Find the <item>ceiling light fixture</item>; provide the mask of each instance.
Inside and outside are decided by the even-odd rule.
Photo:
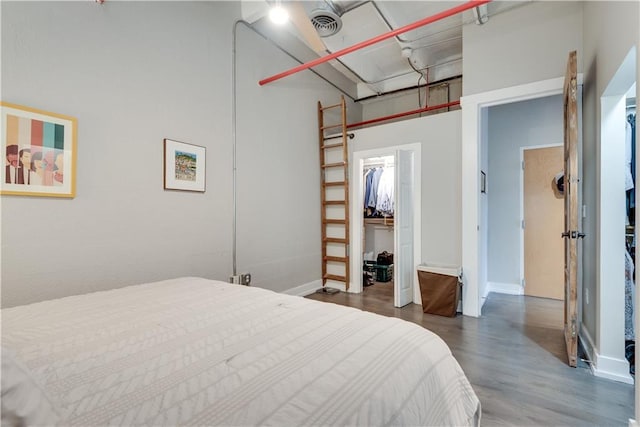
[[[281,1],[277,0],[274,6],[270,10],[269,15],[270,19],[274,24],[279,25],[283,25],[288,22],[289,18],[289,14],[287,10],[281,6]]]

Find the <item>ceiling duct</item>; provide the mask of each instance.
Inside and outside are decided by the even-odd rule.
[[[328,37],[334,35],[339,32],[342,27],[342,21],[341,17],[342,13],[339,13],[333,5],[326,1],[322,6],[322,7],[314,9],[310,14],[311,21],[317,32],[320,37]]]

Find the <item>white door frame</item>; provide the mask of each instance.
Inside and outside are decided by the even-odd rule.
[[[524,290],[523,286],[525,261],[524,252],[524,228],[520,227],[520,286],[519,295],[524,295]],[[562,147],[565,145],[561,142],[558,143],[521,147],[520,148],[520,164],[524,164],[524,154],[526,150],[540,149],[545,148]],[[520,171],[520,192],[519,196],[520,200],[520,214],[521,224],[524,220],[525,215],[524,206],[524,170],[521,166]],[[562,237],[558,236],[559,240]]]
[[[421,143],[411,143],[407,144],[353,152],[351,161],[350,198],[351,202],[350,211],[350,264],[351,274],[349,292],[354,293],[359,293],[363,292],[362,273],[363,258],[362,253],[362,237],[363,223],[362,206],[364,181],[363,180],[364,160],[371,157],[396,156],[396,150],[412,151],[414,158],[413,218],[414,224],[414,264],[419,264],[421,259],[421,245],[422,241],[421,226],[421,207],[422,203],[421,192]],[[422,304],[417,279],[417,269],[414,269],[412,285],[413,291],[413,303]],[[399,263],[394,259],[395,264]],[[399,255],[394,253],[394,257]]]
[[[564,77],[547,80],[461,97],[462,115],[462,248],[463,288],[463,314],[479,318],[484,300],[480,289],[486,289],[486,283],[479,283],[483,279],[479,277],[480,260],[484,256],[480,230],[480,197],[481,137],[483,129],[483,124],[481,119],[483,111],[488,107],[561,94],[563,91]],[[582,74],[578,74],[578,83],[582,84]]]

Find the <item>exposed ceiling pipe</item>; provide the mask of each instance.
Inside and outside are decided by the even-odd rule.
[[[489,3],[492,0],[472,0],[463,4],[407,25],[392,31],[388,32],[325,56],[305,63],[291,69],[259,81],[261,86],[310,68],[328,61],[353,52],[398,35],[457,14],[470,9]]]
[[[436,105],[409,111],[381,117],[347,125],[347,129],[355,127],[362,126],[379,122],[412,115],[419,114],[425,112],[439,109],[446,108],[460,104],[460,101],[455,101],[447,103]]]

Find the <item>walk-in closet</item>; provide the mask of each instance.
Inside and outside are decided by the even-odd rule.
[[[363,172],[363,197],[362,204],[363,226],[362,240],[363,256],[363,292],[378,294],[393,304],[394,279],[394,268],[393,259],[394,245],[395,179],[394,156],[365,158]]]

